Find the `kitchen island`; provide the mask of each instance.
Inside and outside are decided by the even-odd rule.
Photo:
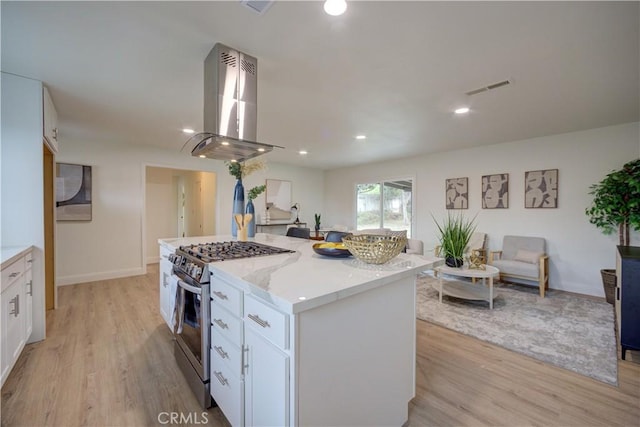
[[[442,259],[403,254],[382,265],[366,264],[354,258],[338,259],[319,256],[312,249],[313,241],[259,233],[251,240],[268,245],[293,250],[291,253],[223,261],[209,264],[211,275],[211,393],[232,425],[402,425],[408,420],[408,403],[415,395],[415,281],[417,273],[438,265]],[[182,245],[233,240],[230,236],[203,237],[160,240],[160,246],[172,251]]]

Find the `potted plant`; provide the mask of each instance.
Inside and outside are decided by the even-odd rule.
[[[320,229],[321,223],[321,214],[316,213],[314,214],[315,224],[315,228],[316,236],[317,238]]]
[[[640,158],[627,163],[620,169],[607,174],[603,180],[591,186],[589,194],[593,195],[592,205],[585,210],[590,222],[601,229],[603,233],[609,235],[617,230],[620,246],[628,246],[630,242],[630,228],[640,232]],[[601,273],[607,302],[614,304],[614,293],[616,284],[615,269],[602,269]]]
[[[446,218],[441,225],[434,217],[434,221],[440,233],[439,239],[440,243],[440,251],[439,255],[445,258],[446,265],[450,267],[462,267],[464,260],[464,254],[472,234],[475,230],[475,216],[469,220],[464,218],[462,214],[454,215],[449,212]]]

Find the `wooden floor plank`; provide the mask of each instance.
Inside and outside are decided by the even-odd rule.
[[[158,415],[163,412],[177,412],[202,415],[202,411],[173,359],[172,337],[158,310],[158,265],[151,265],[147,275],[63,287],[59,289],[59,309],[47,313],[47,340],[27,346],[3,387],[0,418],[2,426],[159,426]],[[619,387],[614,387],[426,322],[417,320],[417,345],[416,396],[409,406],[410,426],[640,426],[640,367],[636,353],[630,357],[633,361],[619,361]],[[215,408],[204,412],[211,426],[228,426],[220,410]]]

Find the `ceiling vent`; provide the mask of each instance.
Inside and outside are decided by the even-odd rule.
[[[511,84],[510,80],[506,80],[495,83],[473,90],[466,92],[466,95],[470,96],[474,95],[501,87]]]
[[[266,13],[266,12],[271,6],[274,2],[274,0],[269,1],[263,0],[241,0],[241,4],[258,14],[262,15]]]

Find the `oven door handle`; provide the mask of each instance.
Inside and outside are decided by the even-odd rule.
[[[178,285],[182,288],[192,293],[197,295],[201,295],[202,291],[200,287],[197,287],[190,285],[184,281],[180,279],[178,279]]]

